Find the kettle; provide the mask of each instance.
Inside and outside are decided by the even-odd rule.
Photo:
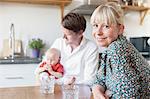
[[[150,47],[150,37],[147,41],[147,42]]]

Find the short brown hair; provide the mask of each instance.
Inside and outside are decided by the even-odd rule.
[[[86,22],[85,18],[81,15],[80,15],[77,13],[71,13],[73,12],[67,14],[67,16],[66,14],[62,20],[62,26],[67,29],[72,30],[74,32],[80,32],[78,31],[83,30],[83,33],[85,31],[86,27]]]

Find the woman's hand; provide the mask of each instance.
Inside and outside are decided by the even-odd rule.
[[[92,92],[94,97],[94,99],[107,99],[105,96],[104,92],[104,88],[102,86],[98,85],[94,85],[92,88]]]
[[[105,95],[106,99],[110,99],[108,98],[112,96],[112,92],[110,90],[106,90],[105,93]]]
[[[65,82],[66,85],[73,85],[76,79],[76,78],[72,76],[73,77],[69,77]]]
[[[72,76],[73,77],[69,77],[64,83],[64,84],[67,90],[68,89],[73,89],[74,87],[74,85],[76,78]]]

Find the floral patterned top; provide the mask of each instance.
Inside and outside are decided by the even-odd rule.
[[[110,90],[112,94],[111,98],[114,99],[150,99],[149,96],[150,98],[150,67],[148,63],[143,57],[130,42],[128,42],[126,38],[123,36],[119,36],[119,38],[115,41],[111,43],[108,47],[108,49],[103,52],[100,59],[100,67],[98,72],[96,76],[95,77],[94,84],[98,84],[104,87],[106,91],[107,90]]]

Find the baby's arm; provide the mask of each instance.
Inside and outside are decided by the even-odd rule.
[[[45,66],[43,67],[39,67],[38,74],[39,74],[47,69],[46,68]]]
[[[42,61],[37,68],[36,71],[37,76],[38,75],[42,72],[46,70],[47,70],[46,65],[45,63],[44,65]],[[44,66],[41,66],[42,65]]]
[[[53,71],[52,69],[53,68],[49,66],[48,69],[48,71],[49,73],[57,78],[60,78],[64,75],[62,73]]]
[[[52,73],[51,71],[51,74],[58,78],[61,78],[63,76],[62,73],[57,72],[53,71]]]
[[[44,71],[46,70],[45,66],[41,67],[42,64],[43,66],[43,62],[41,62],[37,67],[34,73],[35,73],[36,79],[36,84],[39,85],[39,74]]]

